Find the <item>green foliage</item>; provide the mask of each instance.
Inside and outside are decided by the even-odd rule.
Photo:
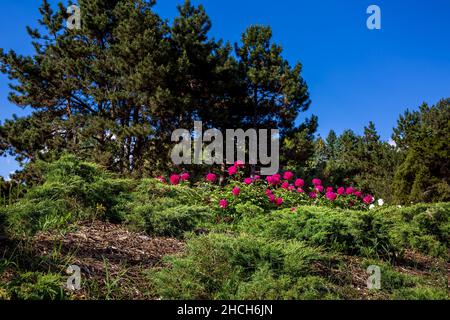
[[[360,136],[356,134],[351,130],[345,130],[339,137],[332,129],[325,140],[319,137],[315,142],[315,153],[313,158],[309,165],[310,174],[323,177],[325,185],[338,186],[343,186],[354,185],[365,192],[375,195],[377,198],[381,198],[388,202],[392,202],[392,182],[394,175],[394,171],[400,160],[401,155],[396,151],[394,147],[385,142],[381,141],[374,124],[370,122],[368,127],[365,126],[364,135]]]
[[[345,209],[345,202],[334,205],[321,198],[312,201],[304,194],[277,188],[272,191],[276,196],[284,198],[283,209],[270,202],[264,192],[268,185],[262,180],[254,181],[249,185],[239,182],[242,177],[240,172],[223,186],[202,182],[192,187],[186,180],[176,185],[161,182],[157,179],[125,180],[115,176],[98,166],[83,161],[72,155],[66,155],[52,163],[37,162],[34,168],[37,180],[20,199],[0,209],[0,217],[4,218],[8,231],[15,236],[30,235],[40,230],[66,229],[71,223],[88,219],[107,219],[125,223],[129,226],[154,236],[168,236],[188,239],[185,252],[166,258],[168,262],[148,271],[151,294],[167,299],[347,299],[361,296],[354,286],[355,276],[346,272],[350,265],[352,271],[363,272],[369,264],[380,266],[382,275],[382,291],[367,293],[374,298],[413,299],[448,298],[443,295],[440,261],[448,256],[450,221],[450,203],[419,204],[408,207],[379,206],[371,210]],[[13,280],[0,283],[0,296],[5,299],[61,299],[65,297],[60,285],[61,278],[54,274],[69,261],[59,261],[62,252],[57,248],[48,259],[27,259],[27,250],[17,258],[0,259],[0,272],[15,270]],[[420,252],[436,263],[427,275],[412,276],[400,271],[394,265],[404,262],[410,252]],[[121,296],[121,273],[117,276],[110,273],[109,265],[105,262],[106,280],[100,286],[105,286],[105,292],[101,291],[95,281],[88,282],[88,291],[95,295],[112,298]],[[217,206],[218,200],[224,198],[230,202],[226,210]],[[233,195],[232,190],[236,186],[240,187],[239,195]],[[49,266],[47,274],[39,273],[46,269],[41,266]]]
[[[26,191],[26,187],[19,181],[13,180],[5,181],[2,176],[1,178],[0,176],[0,207],[10,205],[16,201],[23,196],[23,195]]]
[[[380,280],[381,290],[384,292],[391,293],[397,290],[402,289],[411,288],[415,287],[418,283],[418,278],[410,275],[403,274],[394,270],[392,266],[384,262],[377,260],[366,260],[363,265],[363,267],[365,270],[368,266],[373,265],[380,267]]]
[[[395,258],[407,247],[412,248],[420,252],[436,256],[445,256],[448,245],[448,236],[450,213],[450,208],[448,204],[437,204],[433,206],[421,205],[404,208],[389,207],[365,212],[306,206],[297,208],[295,212],[288,210],[273,211],[270,215],[260,215],[254,218],[245,218],[236,226],[240,230],[272,239],[296,239],[315,246],[323,246],[344,253]]]
[[[399,118],[397,127],[394,131],[393,138],[399,148],[405,155],[405,159],[396,170],[393,188],[396,201],[406,203],[450,201],[450,169],[448,160],[450,156],[450,99],[443,99],[433,106],[423,104],[418,111],[411,112],[408,110]]]
[[[314,133],[316,132],[318,125],[318,120],[317,116],[313,116],[309,119],[306,119],[305,122],[296,128],[288,131],[282,141],[280,141],[280,163],[283,169],[297,173],[297,176],[301,176],[310,180],[313,178],[311,170],[309,170],[308,165],[310,161],[313,157],[315,152],[315,140]]]
[[[432,206],[422,204],[404,208],[393,210],[393,213],[389,213],[392,223],[390,234],[393,240],[400,245],[410,247],[420,252],[435,256],[446,256],[449,244],[450,216],[450,205],[447,203],[439,203]],[[379,213],[387,215],[389,211],[384,209]]]
[[[37,272],[27,272],[17,276],[10,284],[8,288],[12,299],[31,300],[60,300],[65,298],[65,294],[62,285],[63,281],[60,275],[52,274],[45,274]]]
[[[236,299],[249,300],[275,300],[279,299],[286,300],[313,300],[338,299],[338,297],[330,287],[330,283],[318,276],[310,276],[300,277],[294,280],[287,276],[276,277],[269,271],[263,269],[256,272],[249,281],[241,284],[236,295]]]
[[[197,226],[206,221],[211,221],[213,216],[209,207],[205,206],[195,206],[181,205],[170,207],[170,205],[165,208],[152,204],[134,208],[134,215],[139,215],[144,221],[144,230],[148,232],[149,234],[157,236],[169,236],[178,237],[182,236],[184,232],[193,230]],[[159,204],[165,206],[162,202]]]
[[[30,188],[23,198],[11,205],[0,209],[2,213],[6,218],[9,231],[13,233],[33,233],[40,230],[62,228],[70,223],[91,218],[107,219],[115,221],[121,220],[123,214],[118,206],[123,199],[127,197],[125,192],[130,193],[131,181],[115,178],[100,167],[93,164],[84,162],[71,155],[66,155],[57,161],[49,164],[41,162],[39,166],[43,176],[43,183]]]
[[[376,265],[381,268],[382,280],[381,296],[398,299],[402,296],[433,297],[445,297],[440,289],[433,287],[432,292],[422,293],[423,279],[399,272],[388,261],[395,261],[400,258],[403,250],[408,247],[421,250],[415,243],[421,242],[426,237],[432,237],[440,247],[447,248],[446,243],[442,238],[441,229],[423,220],[423,215],[431,206],[421,205],[408,208],[397,208],[391,207],[365,212],[318,207],[301,207],[295,212],[288,210],[279,210],[266,214],[247,214],[226,229],[220,225],[213,227],[218,233],[213,232],[205,236],[191,237],[187,243],[187,249],[184,255],[169,257],[170,268],[152,271],[151,280],[157,294],[164,299],[334,299],[354,297],[354,292],[349,283],[350,279],[334,276],[329,272],[324,274],[324,270],[338,270],[347,265],[339,258],[339,254],[346,254],[370,257],[359,266],[363,271],[370,265]],[[442,221],[447,220],[441,215],[449,215],[448,204],[440,204],[430,210]],[[406,226],[413,228],[415,233],[405,242],[399,238],[399,231]],[[439,256],[446,257],[446,252],[439,251]],[[428,254],[433,254],[432,250],[423,250]]]
[[[348,289],[352,285],[330,273],[343,268],[342,255],[376,258],[371,263],[382,266],[383,288],[393,299],[448,299],[444,289],[430,286],[395,270],[387,261],[395,263],[407,249],[431,256],[447,258],[450,241],[450,207],[449,202],[450,99],[443,100],[434,106],[422,105],[419,110],[401,115],[393,135],[395,146],[382,141],[371,121],[361,136],[348,129],[339,136],[332,130],[326,139],[313,137],[319,123],[315,115],[295,127],[295,119],[310,106],[308,88],[302,76],[302,64],[292,65],[283,57],[281,46],[273,42],[270,26],[250,26],[235,47],[210,38],[211,22],[203,7],[191,5],[190,0],[178,6],[178,14],[171,23],[153,12],[154,0],[78,0],[83,16],[82,29],[72,30],[65,27],[66,9],[62,4],[55,10],[44,0],[40,9],[39,29],[28,28],[35,52],[28,57],[0,49],[0,72],[13,81],[8,99],[18,106],[29,106],[34,112],[26,117],[7,120],[0,126],[0,156],[11,155],[27,167],[10,181],[0,180],[0,238],[5,231],[22,239],[42,230],[63,229],[80,220],[99,219],[125,223],[131,227],[158,236],[191,237],[184,255],[169,258],[170,268],[160,269],[149,277],[162,298],[187,299],[310,299],[348,298],[341,285]],[[189,128],[194,120],[202,120],[208,128],[280,128],[281,165],[309,180],[314,177],[324,177],[325,187],[355,186],[390,203],[436,202],[432,205],[420,204],[402,208],[387,205],[370,211],[355,195],[341,196],[332,202],[322,195],[313,200],[307,195],[277,188],[272,193],[284,201],[278,207],[263,194],[267,186],[262,180],[246,185],[241,183],[242,177],[223,186],[201,183],[194,187],[185,182],[176,187],[153,179],[129,180],[122,177],[147,177],[173,169],[169,156],[171,132],[177,128]],[[52,273],[19,272],[10,283],[0,285],[0,299],[64,299],[60,276]],[[120,286],[120,276],[112,276],[105,262],[107,298]],[[212,233],[197,237],[192,232],[202,228]],[[0,265],[2,273],[11,263],[2,258]],[[222,209],[217,206],[220,199],[227,200],[228,206]],[[202,169],[192,166],[192,176],[200,174]],[[234,186],[240,187],[239,197],[231,193]]]
[[[14,81],[9,97],[10,101],[19,106],[29,106],[34,113],[24,118],[8,120],[0,129],[0,155],[10,154],[23,163],[39,160],[53,161],[66,151],[76,154],[83,159],[99,163],[114,172],[134,176],[153,175],[172,167],[170,160],[170,135],[175,128],[190,128],[194,120],[201,120],[214,128],[256,128],[277,127],[283,130],[293,129],[299,113],[308,109],[309,103],[308,88],[301,76],[302,66],[298,62],[293,68],[282,56],[282,48],[273,42],[270,27],[252,26],[242,35],[242,43],[237,45],[234,53],[232,44],[210,38],[211,21],[202,5],[194,6],[189,0],[177,7],[178,13],[170,23],[154,12],[155,1],[139,0],[105,1],[97,0],[81,0],[76,2],[83,14],[82,28],[70,30],[64,24],[67,9],[61,4],[55,9],[45,0],[40,7],[41,18],[37,28],[27,28],[36,52],[26,57],[11,51],[7,53],[0,49],[0,71]]]
[[[261,216],[254,219],[245,219],[239,226],[240,230],[245,230],[269,238],[284,240],[293,239],[304,241],[311,245],[318,246],[325,246],[331,249],[349,254],[356,253],[361,253],[361,249],[367,246],[374,235],[378,239],[383,235],[374,233],[371,235],[366,233],[368,228],[363,229],[361,225],[363,216],[360,212],[343,211],[332,209],[308,207],[299,207],[294,213],[289,210],[275,211],[266,216]],[[375,253],[381,251],[381,248],[371,245]]]
[[[404,288],[395,290],[391,296],[391,299],[398,300],[449,300],[450,298],[447,289],[434,288],[430,287],[416,287],[414,288]]]
[[[242,106],[248,107],[248,121],[247,126],[254,128],[279,128],[282,134],[287,130],[292,129],[299,112],[307,110],[310,103],[307,85],[301,76],[302,66],[299,62],[293,68],[282,56],[282,47],[272,42],[272,31],[270,27],[254,25],[247,28],[241,38],[241,44],[237,46],[236,53],[239,63],[239,69],[248,101],[242,101]]]
[[[223,234],[211,234],[192,239],[188,242],[187,253],[182,257],[173,257],[169,260],[172,265],[170,269],[165,269],[153,274],[151,278],[158,295],[166,299],[293,299],[324,298],[331,297],[331,291],[324,280],[313,276],[316,272],[315,267],[316,263],[328,263],[330,258],[323,254],[320,249],[308,247],[304,243],[296,241],[273,241],[243,234],[235,237]]]
[[[143,179],[131,196],[132,200],[126,204],[126,209],[129,213],[125,218],[126,222],[133,228],[146,231],[150,234],[164,236],[174,236],[178,237],[182,236],[184,232],[193,230],[203,223],[212,222],[215,215],[213,210],[205,204],[206,191],[201,188],[192,188],[186,185],[174,186],[162,183],[155,179]]]

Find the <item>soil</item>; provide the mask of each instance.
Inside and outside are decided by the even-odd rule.
[[[154,270],[167,266],[162,257],[168,255],[181,254],[184,250],[186,244],[178,239],[167,237],[151,237],[143,233],[130,231],[126,227],[106,222],[96,221],[95,222],[83,223],[72,226],[69,231],[63,233],[45,232],[38,233],[26,247],[40,264],[42,269],[53,269],[51,261],[64,261],[64,266],[75,265],[80,267],[82,279],[82,290],[70,292],[71,297],[79,299],[108,296],[110,290],[110,298],[121,299],[156,299],[157,297],[152,296],[150,284],[148,280],[148,273],[150,269]],[[0,247],[7,248],[16,245],[7,241],[0,241]],[[65,269],[58,271],[64,273]],[[57,263],[60,269],[61,263]],[[4,272],[3,277],[8,273]]]

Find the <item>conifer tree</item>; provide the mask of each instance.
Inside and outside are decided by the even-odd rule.
[[[393,187],[395,200],[400,203],[419,202],[450,201],[450,195],[450,98],[439,101],[436,105],[423,104],[418,111],[407,111],[399,118],[397,126],[392,137],[398,148],[404,154],[404,159],[396,170]]]
[[[247,94],[247,98],[244,106],[247,110],[246,119],[249,125],[255,128],[279,128],[282,135],[294,128],[294,123],[299,113],[308,109],[310,102],[307,86],[301,75],[302,66],[299,62],[293,67],[282,56],[282,47],[272,42],[272,32],[270,27],[260,26],[251,26],[242,34],[241,45],[236,45],[236,53],[238,57],[241,75]]]

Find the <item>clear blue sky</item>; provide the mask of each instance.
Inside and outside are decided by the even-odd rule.
[[[345,0],[282,0],[276,1],[260,0],[192,1],[203,4],[213,23],[212,36],[233,42],[238,41],[242,32],[251,24],[266,24],[273,28],[274,40],[284,48],[284,56],[293,64],[297,61],[303,62],[304,70],[303,75],[309,86],[312,103],[307,115],[314,113],[319,117],[319,134],[325,136],[331,128],[338,133],[349,127],[360,134],[369,121],[374,121],[382,138],[388,140],[399,114],[407,108],[415,109],[423,102],[435,103],[441,98],[450,97],[450,27],[449,22],[450,0]],[[0,0],[0,10],[2,17],[0,21],[0,48],[13,49],[22,54],[29,54],[33,51],[24,27],[28,25],[35,26],[38,15],[37,7],[40,2],[36,0]],[[13,113],[24,116],[29,112],[11,105],[7,100],[8,86],[6,77],[0,74],[0,120],[11,117]],[[371,30],[366,29],[366,8],[372,4],[380,5],[382,15],[382,30]],[[176,4],[183,0],[160,0],[155,9],[163,18],[172,19],[176,14]],[[2,158],[0,162],[0,175],[6,176],[17,167],[11,159]],[[58,1],[49,1],[54,5]]]

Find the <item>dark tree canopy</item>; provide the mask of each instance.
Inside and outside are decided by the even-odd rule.
[[[97,0],[78,0],[82,16],[81,29],[68,30],[65,25],[66,9],[61,3],[55,12],[45,0],[40,8],[39,28],[28,28],[36,52],[31,56],[21,56],[13,52],[0,52],[1,71],[13,81],[9,98],[15,105],[32,108],[33,113],[26,118],[9,120],[1,128],[1,150],[15,156],[20,161],[33,161],[38,158],[50,160],[67,151],[97,162],[116,172],[124,174],[147,175],[170,168],[171,132],[177,128],[192,128],[193,120],[202,120],[207,127],[226,128],[278,128],[284,131],[296,128],[294,122],[298,114],[308,108],[309,102],[306,84],[301,77],[301,64],[292,68],[281,55],[281,47],[272,43],[270,27],[251,26],[243,35],[241,44],[236,44],[235,55],[230,44],[209,37],[211,22],[202,6],[194,6],[188,1],[178,7],[178,15],[170,25],[153,11],[154,1],[138,0],[105,1]]]
[[[393,138],[399,150],[404,153],[404,160],[396,170],[394,182],[394,191],[395,199],[400,202],[413,202],[450,201],[450,99],[445,99],[432,106],[423,104],[418,111],[411,112],[407,111],[399,118],[397,126],[394,130]]]

